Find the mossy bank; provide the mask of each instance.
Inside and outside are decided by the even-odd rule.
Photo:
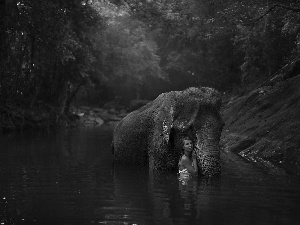
[[[283,169],[287,174],[300,174],[300,87],[300,75],[278,82],[269,82],[269,84],[262,86],[243,96],[229,98],[223,102],[222,115],[225,122],[225,126],[223,132],[221,140],[221,145],[225,151],[232,151],[244,157],[249,160],[256,162],[260,162]]]

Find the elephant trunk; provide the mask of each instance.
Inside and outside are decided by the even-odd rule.
[[[201,169],[199,170],[202,175],[209,176],[219,175],[221,173],[220,162],[220,148],[213,143],[205,143],[199,147],[199,150],[197,155],[198,161],[198,167]]]
[[[201,129],[196,132],[197,141],[196,145],[196,149],[199,171],[202,175],[209,176],[219,175],[221,173],[220,158],[220,149],[219,144],[221,132],[219,119],[212,116],[208,116],[205,121]]]

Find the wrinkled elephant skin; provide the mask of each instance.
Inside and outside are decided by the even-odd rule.
[[[182,138],[187,135],[193,139],[197,155],[197,162],[200,169],[199,173],[209,176],[220,174],[220,156],[219,141],[223,126],[223,122],[220,116],[221,98],[221,94],[215,89],[205,87],[197,88],[192,87],[183,91],[174,91],[161,94],[153,101],[139,109],[129,114],[118,123],[114,131],[113,140],[113,152],[117,161],[129,164],[149,165],[150,169],[161,170],[168,170],[177,169],[179,159],[182,154]]]

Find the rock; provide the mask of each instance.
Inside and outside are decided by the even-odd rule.
[[[112,108],[108,110],[108,113],[111,114],[116,114],[116,109],[114,108]]]
[[[80,117],[84,116],[85,113],[78,113],[75,115],[78,115]]]
[[[118,116],[111,114],[107,112],[102,112],[104,113],[98,114],[105,122],[112,121],[120,121],[122,118]]]
[[[85,117],[81,117],[80,120],[80,121],[83,125],[84,126],[99,126],[103,124],[104,122],[101,118],[97,117],[89,116],[83,116]]]
[[[98,125],[101,125],[105,122],[100,118],[96,118],[94,119],[95,121]]]

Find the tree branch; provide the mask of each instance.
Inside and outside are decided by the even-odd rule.
[[[296,8],[280,4],[275,4],[272,6],[262,15],[253,20],[252,22],[244,24],[245,25],[252,25],[260,20],[267,15],[276,8],[281,8],[291,11],[295,12],[300,13],[300,8]]]

